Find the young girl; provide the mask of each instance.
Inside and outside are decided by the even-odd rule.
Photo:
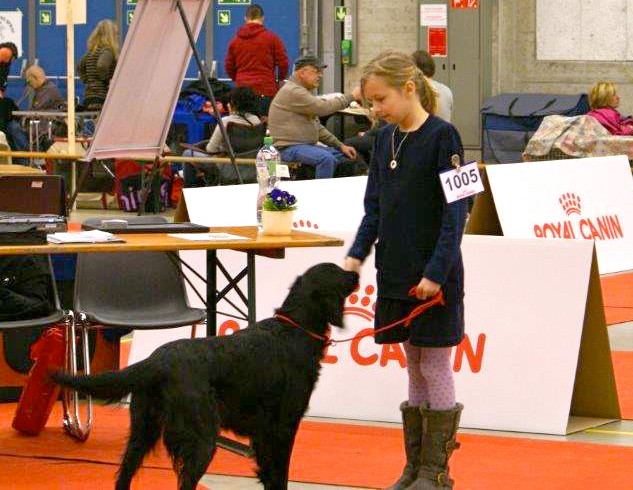
[[[589,100],[591,110],[587,115],[596,118],[612,135],[633,135],[633,120],[629,117],[624,119],[616,109],[619,106],[620,98],[613,83],[601,81],[595,84],[590,91]]]
[[[420,300],[431,299],[441,288],[447,305],[433,307],[414,320],[409,328],[401,327],[376,335],[376,343],[403,343],[408,365],[409,397],[401,406],[407,463],[400,479],[390,488],[410,490],[452,488],[453,482],[448,476],[448,459],[457,445],[455,437],[463,405],[456,403],[452,368],[450,362],[450,347],[460,343],[464,334],[463,307],[463,269],[460,248],[468,203],[464,200],[446,204],[438,173],[451,169],[452,156],[457,155],[463,164],[463,153],[460,136],[452,125],[433,115],[435,95],[410,56],[388,50],[380,54],[364,68],[360,84],[364,98],[370,102],[374,113],[389,123],[378,134],[370,167],[365,198],[365,214],[345,262],[346,269],[358,272],[375,241],[378,294],[375,323],[377,328],[406,316]],[[416,298],[409,296],[409,291],[414,285]]]

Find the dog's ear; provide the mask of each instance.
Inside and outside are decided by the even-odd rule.
[[[347,296],[338,294],[335,290],[321,296],[321,301],[328,323],[339,327],[343,327],[343,313],[345,300]]]

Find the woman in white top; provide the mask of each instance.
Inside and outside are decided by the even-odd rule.
[[[257,112],[259,102],[257,97],[250,87],[235,87],[229,94],[229,99],[228,103],[229,115],[222,118],[222,121],[225,126],[230,122],[247,125],[257,125],[261,123],[260,118],[253,113]],[[222,153],[227,151],[221,132],[219,125],[216,126],[206,147],[207,153]]]
[[[225,126],[230,122],[247,125],[257,125],[261,123],[260,118],[254,114],[259,106],[259,99],[250,87],[236,87],[229,93],[228,102],[229,115],[222,117],[222,121]],[[184,165],[183,172],[185,187],[192,187],[200,185],[208,185],[209,181],[217,180],[220,169],[213,163],[198,163],[194,165]],[[219,125],[216,125],[211,137],[207,144],[205,153],[189,150],[183,151],[182,156],[209,157],[208,153],[215,154],[228,153]]]

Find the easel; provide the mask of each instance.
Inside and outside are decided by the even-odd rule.
[[[170,4],[148,0],[138,0],[133,21],[128,32],[106,100],[91,145],[84,160],[86,166],[97,160],[122,157],[134,160],[139,157],[153,162],[141,191],[141,204],[138,214],[142,214],[152,185],[164,164],[163,155],[164,144],[171,119],[171,112],[175,103],[177,92],[171,92],[174,82],[178,81],[178,89],[182,82],[189,54],[193,54],[205,87],[206,94],[212,104],[213,110],[228,152],[230,161],[237,174],[239,182],[243,182],[227,132],[216,106],[216,100],[208,78],[208,71],[203,64],[196,46],[193,30],[189,19],[196,20],[196,30],[200,28],[202,17],[208,9],[211,0],[187,2],[187,9],[183,5],[183,0],[175,0]],[[143,94],[139,94],[138,101],[127,99],[123,89],[116,90],[119,79],[128,80],[131,73],[142,76],[135,64],[140,62],[139,55],[144,48],[147,52],[147,67],[150,73],[165,73],[169,70],[169,84],[166,89],[171,96],[159,101],[157,105],[160,109],[151,111],[148,133],[152,135],[148,141],[131,140],[124,137],[113,136],[113,108],[125,107],[132,111],[136,108],[144,109],[140,104],[144,101],[149,104]],[[148,21],[168,19],[164,25],[169,29],[176,10],[184,27],[191,52],[182,50],[182,35],[171,30],[153,47],[160,46],[168,51],[166,55],[178,56],[172,60],[174,68],[166,66],[164,60],[160,60],[155,50],[143,43],[148,35],[153,35],[148,30]],[[79,180],[78,188],[87,175],[88,169],[83,168]],[[132,117],[128,126],[137,121]],[[168,45],[169,40],[175,41],[177,44]],[[120,132],[125,133],[127,127],[122,127]],[[138,114],[146,112],[139,109]],[[162,128],[157,127],[158,123],[162,124]],[[180,73],[180,79],[175,78]],[[141,42],[135,43],[135,39]]]

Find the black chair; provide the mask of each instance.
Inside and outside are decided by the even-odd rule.
[[[252,125],[242,123],[228,122],[226,126],[227,135],[237,158],[255,158],[263,143],[267,126],[263,123]],[[234,166],[226,162],[226,164],[191,164],[191,168],[196,170],[203,179],[205,185],[231,185],[240,184]],[[253,164],[237,164],[243,183],[253,183],[257,181],[256,168]],[[209,156],[228,157],[228,153],[207,153],[206,148],[207,140],[191,145],[182,144],[184,148],[199,152]],[[186,166],[184,171],[189,172],[190,168]]]
[[[196,325],[204,321],[207,313],[204,309],[191,308],[188,303],[182,272],[175,256],[164,252],[125,252],[121,253],[83,253],[78,256],[74,298],[75,313],[70,329],[72,338],[80,330],[82,348],[85,357],[88,347],[88,333],[90,329],[102,327],[112,328],[157,329]],[[83,425],[79,419],[79,396],[74,392],[73,405],[75,409],[64,425],[73,427],[74,435],[83,440],[87,438],[91,428],[92,418],[92,400],[87,396],[87,421]],[[77,361],[76,349],[71,350],[71,372],[76,371]],[[89,365],[84,371],[89,374]]]

